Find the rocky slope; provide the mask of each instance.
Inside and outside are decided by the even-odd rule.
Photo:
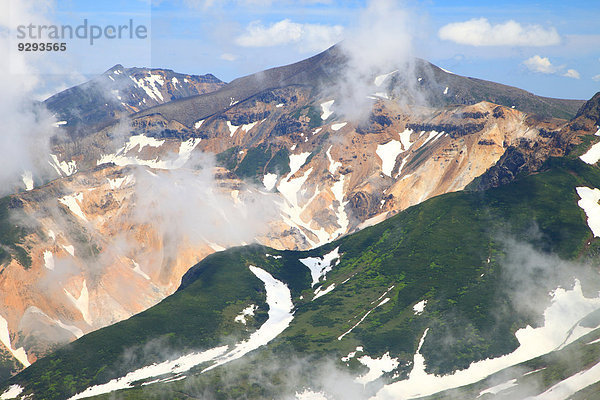
[[[84,135],[111,124],[123,116],[177,99],[210,92],[222,87],[226,84],[210,74],[200,76],[176,73],[165,69],[125,68],[121,65],[116,65],[104,73],[88,82],[71,88],[52,96],[43,102],[45,107],[55,115],[59,124],[71,134]]]
[[[507,149],[523,145],[546,150],[548,155],[563,151],[546,132],[564,130],[565,120],[531,116],[521,110],[484,101],[469,105],[400,106],[395,98],[398,88],[394,74],[374,76],[372,84],[380,89],[371,96],[372,110],[368,118],[360,122],[348,121],[338,109],[339,97],[317,91],[311,82],[327,82],[339,67],[340,55],[330,51],[295,65],[267,71],[260,82],[255,77],[241,78],[212,93],[166,103],[102,128],[106,117],[85,122],[85,133],[57,142],[48,160],[60,178],[5,200],[4,213],[13,217],[2,238],[5,259],[0,277],[0,315],[7,322],[2,344],[25,366],[60,345],[101,327],[125,319],[159,302],[175,290],[188,267],[214,251],[255,241],[279,249],[308,250],[385,219],[413,205],[440,194],[461,190],[508,154]],[[166,83],[167,73],[127,70],[133,81],[137,71],[155,83],[159,80],[146,74],[160,74]],[[117,66],[99,79],[127,75]],[[592,133],[589,123],[574,137],[564,139],[569,143],[581,135]],[[147,88],[158,98],[167,99],[167,93]],[[467,83],[471,80],[450,74],[446,78]],[[436,86],[436,93],[455,93]],[[474,101],[474,96],[460,101]]]
[[[187,398],[393,399],[425,396],[473,399],[498,395],[505,398],[559,398],[594,398],[597,394],[600,357],[598,350],[600,295],[600,281],[597,274],[599,237],[597,223],[600,170],[575,158],[553,158],[545,164],[544,171],[488,191],[449,193],[420,203],[379,224],[310,251],[281,251],[257,245],[234,248],[208,257],[185,273],[178,291],[154,307],[123,322],[91,333],[38,362],[3,385],[3,394],[12,393],[15,398],[121,398],[134,399]]]

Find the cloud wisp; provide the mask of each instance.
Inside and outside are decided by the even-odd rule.
[[[502,23],[494,24],[490,23],[487,18],[477,18],[462,22],[450,23],[439,29],[438,35],[440,39],[454,42],[461,45],[478,46],[510,46],[539,47],[556,45],[561,43],[561,38],[556,29],[552,27],[546,29],[540,25],[523,25],[513,20]]]
[[[414,23],[420,19],[413,11],[399,2],[388,0],[370,1],[364,9],[360,10],[357,20],[345,33],[344,41],[340,45],[340,49],[346,57],[347,61],[337,80],[332,92],[336,93],[335,104],[335,113],[355,122],[362,122],[370,115],[374,101],[373,94],[384,91],[391,81],[390,77],[397,77],[399,81],[393,87],[402,87],[402,92],[393,98],[400,104],[419,104],[421,97],[415,72],[416,64],[414,40],[419,34],[417,27],[424,28],[418,23]],[[375,77],[388,75],[381,83]]]
[[[247,26],[244,32],[235,39],[236,44],[243,47],[269,47],[287,45],[295,45],[303,52],[321,51],[326,49],[342,39],[344,28],[339,25],[327,25],[304,23],[298,23],[288,19],[284,19],[266,26],[259,21],[254,21]]]
[[[576,79],[580,79],[580,75],[578,71],[574,69],[568,69],[563,65],[554,65],[548,57],[542,57],[538,55],[534,55],[523,62],[524,65],[531,71],[535,73],[560,75],[566,77]]]

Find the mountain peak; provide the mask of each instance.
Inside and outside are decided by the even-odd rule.
[[[591,99],[584,103],[577,113],[574,119],[582,117],[589,120],[593,121],[595,125],[600,125],[600,92],[597,92]]]

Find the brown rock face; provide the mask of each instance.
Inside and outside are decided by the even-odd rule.
[[[17,224],[29,227],[20,245],[32,259],[29,267],[15,258],[4,265],[0,278],[0,314],[6,321],[11,353],[26,352],[29,363],[56,347],[91,331],[126,318],[153,305],[176,290],[185,271],[210,253],[233,246],[256,242],[281,249],[308,249],[382,220],[402,210],[440,194],[460,190],[499,162],[515,159],[507,149],[528,149],[542,160],[571,141],[567,133],[556,136],[553,132],[568,132],[564,120],[536,120],[517,110],[485,102],[472,105],[437,108],[401,108],[393,101],[377,98],[368,122],[356,123],[337,116],[335,98],[317,98],[310,87],[290,86],[266,91],[239,102],[232,100],[229,108],[204,119],[185,123],[156,114],[145,114],[87,135],[76,143],[57,144],[52,164],[61,177],[45,185],[12,197],[19,210]],[[503,183],[503,176],[499,173],[491,184]]]

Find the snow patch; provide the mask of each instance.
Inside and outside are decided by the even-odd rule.
[[[53,162],[49,162],[51,166],[55,169],[59,176],[70,176],[77,172],[77,166],[75,161],[66,162],[64,161],[60,162],[55,154],[49,154]]]
[[[131,260],[134,265],[134,267],[133,271],[144,278],[144,279],[149,280],[151,279],[141,268],[139,264],[136,261],[132,260]]]
[[[389,73],[377,76],[374,80],[374,84],[378,87],[391,75],[399,71],[397,70],[395,70]]]
[[[331,128],[333,131],[337,131],[341,129],[348,124],[346,123],[348,122],[341,122],[343,123],[338,123],[331,125]]]
[[[348,201],[343,202],[344,194],[344,186],[345,176],[340,174],[340,179],[332,185],[331,190],[334,195],[335,200],[338,204],[337,210],[333,210],[335,211],[339,228],[331,234],[331,238],[337,238],[345,233],[349,225],[349,219],[347,214],[345,210],[345,206],[350,202]]]
[[[129,76],[132,81],[140,88],[151,98],[157,102],[163,102],[164,98],[157,85],[161,86],[165,84],[163,77],[160,75],[155,74],[151,74],[142,78],[138,79],[132,76]]]
[[[300,393],[298,392],[295,393],[295,399],[298,400],[328,400],[327,396],[322,392],[315,392],[311,390],[307,389],[304,389],[304,391]]]
[[[321,119],[324,121],[328,119],[333,113],[331,109],[332,105],[334,104],[334,100],[331,100],[320,104],[322,110]]]
[[[254,313],[258,308],[259,307],[253,304],[242,310],[242,312],[234,318],[234,322],[239,322],[245,325],[247,323],[246,318],[246,317],[250,316],[254,316]]]
[[[401,144],[402,142],[403,151],[406,151],[410,149],[410,148],[414,142],[410,142],[410,137],[413,132],[413,130],[409,129],[405,129],[403,132],[399,133]]]
[[[357,378],[355,381],[361,384],[365,385],[370,382],[373,382],[387,372],[391,372],[398,367],[399,363],[398,359],[392,358],[388,352],[378,358],[372,358],[367,355],[357,358],[358,361],[369,369],[368,373]]]
[[[340,162],[334,162],[334,161],[330,153],[331,149],[332,149],[332,145],[331,144],[326,153],[326,154],[329,161],[329,169],[328,167],[329,172],[333,175],[337,170],[338,168],[342,166],[342,163]]]
[[[322,277],[326,277],[326,274],[331,271],[334,266],[338,265],[340,261],[339,246],[333,250],[322,257],[310,257],[298,260],[307,267],[308,267],[311,273],[312,282],[311,286],[313,287],[319,282]],[[337,260],[333,267],[331,264],[334,260]]]
[[[489,388],[484,390],[480,392],[477,398],[478,398],[486,394],[490,394],[495,395],[503,391],[518,385],[516,384],[517,380],[516,379],[512,379],[508,381]]]
[[[33,176],[31,171],[25,171],[22,175],[22,180],[25,186],[25,189],[28,191],[33,190],[34,186]]]
[[[241,129],[246,132],[250,131],[253,127],[257,125],[260,121],[255,121],[255,122],[247,124],[241,125]]]
[[[275,186],[277,182],[278,177],[277,174],[269,173],[268,173],[264,175],[263,180],[263,184],[265,188],[269,191],[271,191]]]
[[[255,266],[249,266],[250,271],[265,284],[266,294],[266,301],[269,308],[267,321],[246,340],[235,345],[233,349],[227,352],[229,346],[221,346],[198,353],[192,353],[178,358],[172,361],[167,361],[150,365],[131,372],[120,378],[114,379],[105,384],[89,387],[84,391],[70,398],[72,400],[90,397],[132,387],[134,382],[168,374],[180,375],[196,366],[214,360],[214,364],[201,371],[202,373],[239,358],[251,351],[267,344],[287,328],[293,319],[293,305],[289,288],[282,282],[275,279],[267,272]],[[176,376],[168,379],[180,379]]]
[[[54,270],[54,261],[52,252],[47,250],[43,252],[44,263],[45,267],[50,270]]]
[[[203,123],[204,121],[205,120],[200,120],[194,123],[194,127],[195,129],[199,129]]]
[[[228,128],[230,132],[230,137],[233,137],[234,134],[239,127],[239,126],[234,125],[229,121],[226,122]]]
[[[118,189],[122,187],[124,185],[126,185],[134,181],[136,179],[131,175],[126,175],[128,176],[113,179],[107,178],[107,180],[111,189]]]
[[[68,252],[71,256],[74,256],[75,250],[73,245],[62,245],[63,249]]]
[[[71,195],[67,195],[57,200],[63,204],[75,215],[87,222],[88,221],[86,217],[81,209],[79,204],[83,199],[83,194],[82,192]]]
[[[413,310],[415,315],[419,315],[423,313],[424,310],[427,303],[427,300],[422,300],[413,306]]]
[[[529,399],[544,400],[560,400],[570,398],[570,396],[587,387],[598,382],[600,378],[600,362],[589,369],[579,372],[556,384],[544,392],[536,396],[527,398]]]
[[[120,150],[120,153],[125,154],[137,147],[137,152],[140,153],[144,147],[148,146],[156,148],[160,147],[164,144],[165,140],[158,140],[154,138],[150,137],[146,137],[145,135],[134,135],[129,138],[128,142],[123,149]]]
[[[15,399],[16,398],[23,392],[23,388],[16,384],[9,386],[7,390],[3,392],[0,396],[0,399],[3,400]]]
[[[215,364],[203,370],[202,372],[208,371],[233,360],[238,359],[253,350],[267,344],[274,339],[289,326],[293,318],[293,304],[290,291],[286,284],[273,278],[271,274],[260,268],[250,265],[249,268],[253,274],[265,284],[266,294],[266,301],[269,308],[267,321],[245,341],[236,345],[234,349],[229,352],[218,359]]]
[[[599,142],[595,144],[594,144],[586,153],[581,156],[580,157],[581,160],[588,164],[592,165],[597,163],[600,159],[600,142]]]
[[[410,398],[430,395],[441,391],[475,383],[503,369],[548,353],[561,346],[565,346],[577,340],[595,328],[582,328],[578,325],[582,318],[600,308],[600,297],[592,298],[584,297],[580,283],[577,279],[572,290],[566,290],[560,287],[554,291],[551,304],[544,312],[544,325],[538,328],[526,327],[517,331],[515,334],[520,346],[512,353],[495,358],[474,362],[466,369],[457,371],[450,375],[439,376],[427,374],[425,370],[425,362],[419,348],[414,356],[413,367],[408,379],[392,383],[383,387],[374,398],[379,399],[385,399]],[[426,332],[421,340],[421,346],[425,338]],[[573,330],[576,326],[581,329]]]
[[[357,346],[355,350],[355,351],[350,352],[347,356],[341,358],[341,361],[346,362],[347,362],[351,359],[354,358],[358,351],[359,352],[363,352],[363,347],[361,346]]]
[[[317,288],[314,293],[315,295],[312,300],[313,301],[325,295],[334,290],[336,286],[335,283],[333,283],[325,289],[322,290],[322,287]]]
[[[266,257],[270,257],[274,259],[281,259],[282,257],[283,256],[277,255],[265,254]]]
[[[294,175],[306,162],[311,153],[309,152],[303,152],[305,153],[295,154],[291,154],[289,157],[290,161],[289,165],[290,169],[290,173],[288,174],[288,178]]]
[[[587,221],[588,225],[595,237],[600,237],[600,190],[596,188],[592,189],[587,187],[577,187],[576,190],[581,200],[577,203],[584,211],[588,217]]]
[[[384,174],[390,177],[393,169],[395,165],[398,155],[403,152],[402,147],[402,143],[396,140],[392,140],[385,144],[377,146],[376,153],[382,161],[381,169]]]
[[[0,340],[2,343],[20,363],[26,367],[31,365],[28,360],[25,350],[21,347],[17,349],[13,349],[10,338],[10,332],[9,332],[7,320],[0,316]]]
[[[122,377],[114,379],[104,384],[89,387],[85,390],[71,397],[69,400],[81,399],[100,395],[123,389],[132,388],[134,382],[170,373],[179,374],[188,370],[197,365],[211,360],[221,355],[227,350],[227,346],[222,346],[198,353],[192,353],[174,360],[148,366],[139,369],[131,372]],[[157,379],[154,383],[159,382]]]

